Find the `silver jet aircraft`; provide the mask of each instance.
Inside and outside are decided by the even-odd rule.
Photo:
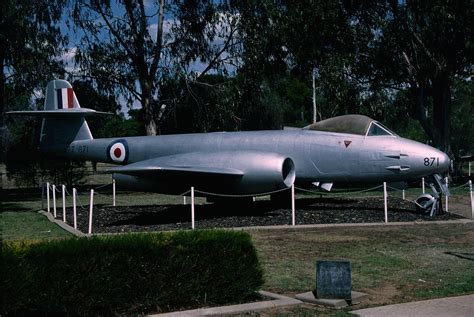
[[[184,193],[192,186],[202,192],[237,195],[250,195],[271,192],[291,187],[294,183],[303,187],[318,186],[329,191],[333,183],[376,182],[389,182],[408,181],[446,172],[450,165],[450,160],[446,154],[430,146],[400,137],[377,121],[361,115],[347,115],[324,120],[301,129],[266,131],[200,133],[173,135],[107,138],[93,139],[85,117],[104,114],[91,109],[81,108],[70,83],[64,80],[53,80],[47,85],[44,111],[23,111],[9,113],[31,115],[43,118],[40,139],[40,149],[45,153],[70,159],[112,163],[120,165],[112,170],[118,186],[129,189],[176,194]],[[442,188],[441,178],[438,174],[435,181]]]

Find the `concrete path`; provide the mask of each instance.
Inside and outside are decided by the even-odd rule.
[[[381,317],[404,316],[408,317],[412,316],[421,317],[435,317],[439,316],[446,317],[454,316],[459,317],[469,316],[470,317],[474,316],[474,295],[467,295],[465,296],[451,297],[400,304],[390,305],[353,311],[351,312],[362,317]]]

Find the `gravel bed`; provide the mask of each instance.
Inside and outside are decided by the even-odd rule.
[[[93,216],[93,233],[109,233],[177,230],[191,228],[191,216],[190,205],[115,206],[98,205],[94,207]],[[384,222],[384,206],[382,197],[370,197],[368,198],[324,198],[314,199],[304,198],[296,200],[296,224],[362,223]],[[195,228],[220,228],[283,225],[291,225],[291,209],[277,206],[268,201],[258,201],[248,205],[242,205],[230,203],[226,205],[216,204],[195,205]],[[416,211],[416,207],[413,202],[391,197],[388,202],[389,206],[389,222],[403,222],[449,220],[463,218],[455,214],[447,213],[433,217]],[[78,229],[83,232],[87,232],[88,224],[88,210],[78,208]],[[67,213],[68,217],[67,222],[72,224],[72,211],[69,207]],[[58,218],[62,217],[61,211],[59,211]]]

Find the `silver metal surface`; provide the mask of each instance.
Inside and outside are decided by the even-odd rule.
[[[181,193],[193,186],[198,190],[228,194],[256,194],[290,187],[295,182],[300,186],[309,186],[313,183],[320,183],[321,187],[330,190],[333,183],[374,182],[393,182],[415,180],[426,176],[447,172],[451,160],[446,154],[430,146],[400,137],[379,123],[367,117],[356,115],[344,116],[322,121],[303,129],[268,131],[197,133],[191,134],[93,139],[84,117],[92,113],[90,109],[78,108],[55,110],[54,106],[58,104],[50,99],[56,96],[51,87],[57,86],[70,87],[61,80],[61,84],[48,85],[47,110],[34,112],[36,116],[44,116],[44,121],[40,148],[45,152],[73,159],[121,164],[114,171],[118,186],[125,186],[129,188],[171,193]],[[48,115],[48,111],[54,112],[54,116]]]

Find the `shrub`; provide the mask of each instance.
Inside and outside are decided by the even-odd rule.
[[[183,308],[193,308],[205,305],[222,304],[244,300],[260,288],[263,283],[262,271],[249,235],[242,232],[218,231],[213,230],[171,233],[137,234],[95,237],[28,243],[2,243],[2,314],[31,314],[106,315],[125,313],[137,314],[151,311],[168,311]]]

